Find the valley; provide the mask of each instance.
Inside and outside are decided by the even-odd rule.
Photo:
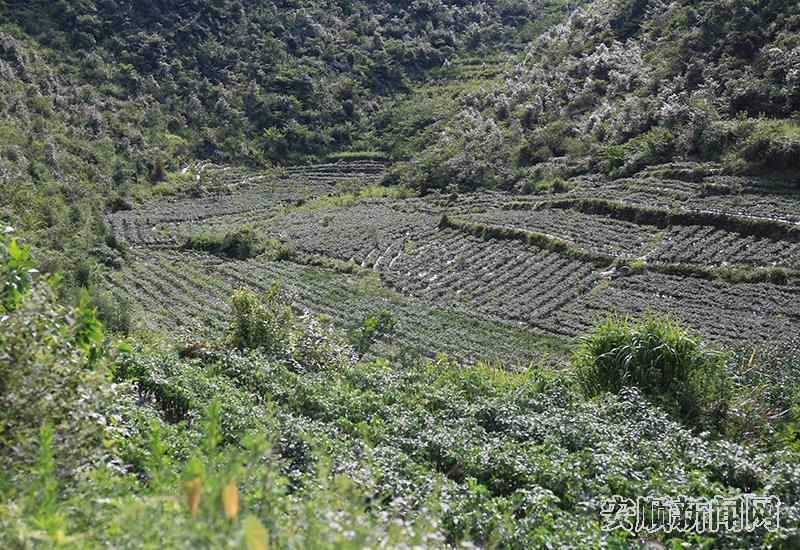
[[[230,295],[238,285],[266,289],[274,280],[280,283],[298,309],[327,317],[341,330],[350,330],[364,318],[384,308],[397,318],[396,334],[383,352],[408,348],[430,358],[441,352],[467,363],[487,359],[523,364],[543,359],[556,362],[570,340],[588,331],[595,322],[612,314],[639,316],[651,313],[671,313],[719,347],[736,347],[744,330],[748,335],[747,355],[766,346],[782,346],[797,334],[800,322],[800,223],[792,220],[800,206],[800,192],[769,193],[762,202],[759,184],[744,178],[726,183],[737,191],[708,193],[716,178],[695,182],[644,176],[599,185],[577,178],[565,192],[527,195],[482,192],[402,198],[362,197],[358,191],[375,185],[384,167],[379,163],[336,163],[289,169],[277,176],[218,173],[231,182],[232,191],[206,196],[156,199],[137,209],[112,214],[108,221],[119,237],[130,243],[135,260],[129,268],[109,274],[110,288],[121,299],[132,300],[142,327],[179,327],[187,319],[192,326],[218,331],[224,324]],[[182,247],[189,236],[230,231],[247,224],[303,253],[304,257],[232,259]],[[592,205],[610,196],[617,210]],[[355,195],[341,191],[347,184],[355,190]]]

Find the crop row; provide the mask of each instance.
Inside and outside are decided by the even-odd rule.
[[[540,233],[570,242],[582,249],[611,257],[628,258],[646,257],[650,261],[704,265],[739,265],[747,267],[778,266],[796,269],[800,260],[798,243],[738,234],[709,226],[689,226],[664,228],[654,223],[641,224],[592,213],[572,210],[568,205],[559,209],[539,208],[541,200],[524,209],[524,201],[508,201],[508,195],[498,193],[463,196],[451,203],[438,199],[393,201],[385,200],[364,201],[336,206],[275,210],[276,205],[299,201],[321,194],[324,189],[317,185],[289,185],[284,179],[269,185],[248,188],[229,195],[196,198],[164,199],[137,210],[117,213],[111,216],[112,228],[133,245],[161,245],[180,242],[184,238],[199,231],[224,231],[249,222],[261,222],[269,233],[287,238],[303,250],[369,266],[397,254],[404,241],[415,238],[415,234],[432,226],[443,212],[455,212],[470,222]]]
[[[555,316],[555,322],[559,323],[575,334],[585,332],[597,318],[611,313],[636,314],[660,312],[671,314],[695,328],[712,340],[727,345],[735,345],[744,339],[753,343],[773,343],[789,339],[800,331],[800,288],[762,283],[745,283],[735,284],[674,276],[650,272],[631,275],[614,279],[581,297]]]
[[[406,295],[418,298],[450,312],[465,312],[505,323],[514,323],[558,334],[575,334],[565,325],[554,321],[554,314],[571,304],[596,285],[598,269],[590,264],[513,240],[491,240],[435,226],[435,210],[425,211],[409,202],[374,200],[329,208],[294,209],[262,220],[269,233],[281,235],[301,250],[347,261],[353,261],[378,271],[387,283]],[[688,235],[675,238],[680,244],[674,257],[653,257],[656,261],[705,262],[728,256],[726,247],[748,242],[742,237],[722,239],[714,237],[712,228],[698,228],[707,233],[708,244],[693,244]],[[236,225],[249,218],[250,212],[204,220],[204,224]],[[529,211],[497,209],[497,215],[526,215]],[[695,249],[707,255],[697,258],[688,253]],[[552,216],[553,210],[531,212]],[[597,220],[596,234],[602,234],[601,223]],[[757,242],[751,252],[756,254],[761,242]],[[774,246],[780,243],[764,241]]]
[[[269,233],[283,237],[302,250],[360,264],[371,267],[389,262],[403,242],[414,239],[418,234],[430,231],[436,224],[438,216],[415,209],[410,202],[393,202],[379,199],[355,203],[339,207],[325,208],[298,209],[264,220],[264,227]]]
[[[587,250],[622,257],[636,257],[641,255],[648,245],[658,239],[659,232],[657,228],[596,215],[586,214],[568,210],[561,211],[553,210],[514,210],[499,208],[494,208],[466,216],[466,220],[482,223],[515,228],[538,232],[569,241]]]
[[[395,332],[381,347],[389,353],[404,348],[416,349],[426,356],[442,352],[459,359],[474,360],[490,357],[509,362],[526,361],[547,352],[553,345],[543,334],[505,323],[484,319],[477,315],[441,307],[389,290],[375,277],[346,274],[329,269],[259,258],[243,261],[219,262],[216,258],[197,253],[172,252],[151,250],[143,253],[132,268],[114,274],[108,279],[112,292],[133,303],[139,314],[138,325],[145,327],[177,327],[176,336],[188,333],[190,328],[208,335],[216,334],[226,323],[230,296],[235,288],[242,286],[263,290],[276,281],[280,282],[284,293],[296,308],[329,317],[334,324],[344,330],[353,329],[364,319],[382,309],[388,309],[397,321]]]
[[[121,238],[131,245],[137,246],[146,245],[157,245],[174,243],[175,239],[167,230],[166,224],[162,224],[152,223],[147,217],[120,213],[113,215],[110,219],[110,225],[112,230],[116,236]]]
[[[800,224],[800,191],[768,189],[756,187],[749,187],[724,193],[709,192],[703,184],[667,181],[653,178],[630,178],[607,182],[598,182],[587,180],[564,196],[570,198],[600,198],[648,207],[652,207],[724,213],[747,217],[760,217]]]
[[[203,326],[212,329],[219,329],[227,314],[227,302],[234,288],[223,279],[210,275],[215,259],[191,254],[175,254],[163,252],[152,252],[138,257],[132,267],[109,275],[109,283],[112,290],[123,302],[134,302],[141,317],[141,324],[146,327],[164,327]],[[186,270],[185,265],[192,265]]]
[[[283,281],[296,306],[329,317],[340,327],[353,328],[362,320],[382,309],[390,311],[397,321],[396,334],[392,337],[398,341],[394,347],[412,348],[429,355],[444,352],[454,357],[476,360],[487,356],[500,358],[507,361],[527,360],[537,352],[542,331],[531,331],[518,326],[460,309],[453,304],[424,300],[394,292],[382,285],[378,279],[365,279],[333,273],[329,270],[293,265],[291,279],[285,274],[277,276]],[[278,263],[256,259],[243,262],[229,262],[220,267],[221,275],[237,283],[264,289],[275,280],[274,270]]]
[[[800,243],[774,240],[752,236],[743,236],[736,233],[707,226],[672,227],[654,250],[648,254],[648,260],[673,263],[693,263],[707,265],[738,265],[755,267],[764,266],[778,266],[793,269],[800,269]]]
[[[219,216],[249,213],[254,216],[262,215],[282,204],[296,204],[331,193],[337,183],[346,179],[355,178],[372,181],[380,176],[373,165],[363,165],[358,161],[354,163],[339,163],[330,167],[311,166],[287,170],[285,177],[274,177],[235,171],[228,172],[222,171],[215,172],[215,178],[221,178],[229,184],[239,183],[241,187],[234,192],[196,197],[162,197],[151,201],[137,209],[112,213],[109,218],[110,225],[119,234],[127,238],[131,244],[161,244],[175,239],[152,233],[153,227],[190,221],[195,222]]]
[[[216,329],[224,325],[230,293],[240,284],[262,289],[279,279],[296,307],[327,316],[338,326],[346,330],[355,327],[364,318],[383,308],[392,312],[399,324],[386,349],[412,347],[428,355],[443,351],[457,358],[472,359],[493,356],[508,361],[523,360],[540,351],[543,333],[570,337],[588,330],[597,317],[613,312],[634,313],[668,311],[697,328],[712,340],[729,345],[741,340],[743,330],[753,342],[776,342],[796,334],[800,320],[800,288],[765,284],[737,284],[678,277],[655,273],[640,273],[617,278],[598,285],[598,275],[589,267],[566,260],[551,252],[514,249],[516,243],[484,241],[443,229],[438,239],[425,243],[416,254],[410,254],[382,276],[404,294],[388,290],[377,278],[340,273],[333,270],[259,258],[238,262],[224,262],[203,254],[150,251],[138,259],[134,267],[113,275],[112,287],[122,298],[133,300],[143,314],[143,326],[179,327],[201,325]],[[459,254],[471,253],[478,249],[484,253],[469,267],[458,261]]]
[[[367,174],[380,174],[385,170],[386,164],[380,161],[362,159],[360,160],[341,161],[308,165],[289,166],[282,169],[283,173],[289,175],[306,175],[310,174],[323,175],[332,175],[359,176]]]
[[[386,167],[385,163],[374,161],[362,160],[344,162],[342,161],[332,163],[322,164],[314,164],[306,166],[290,166],[282,169],[284,176],[306,178],[314,180],[324,180],[356,177],[360,179],[364,178],[376,181],[380,180]]]
[[[374,274],[338,272],[335,267],[314,267],[297,263],[308,259],[279,262],[260,258],[243,261],[224,261],[204,254],[136,249],[141,256],[128,270],[112,275],[113,292],[138,302],[145,326],[180,326],[192,322],[219,328],[225,322],[230,294],[239,284],[264,289],[279,279],[296,307],[329,317],[338,327],[349,330],[380,309],[389,309],[398,321],[396,332],[386,348],[412,347],[430,355],[442,350],[458,358],[474,359],[490,355],[506,360],[528,359],[549,335],[567,338],[585,332],[598,316],[612,312],[670,311],[720,342],[734,342],[745,325],[757,341],[783,337],[797,326],[797,287],[704,280],[686,268],[679,275],[665,267],[741,265],[753,267],[798,267],[798,245],[793,242],[747,236],[709,226],[672,226],[626,221],[569,208],[539,208],[541,195],[526,208],[525,201],[500,192],[401,200],[375,199],[314,204],[297,208],[275,208],[280,205],[330,193],[332,186],[312,179],[344,176],[347,172],[340,166],[290,168],[282,178],[222,196],[160,200],[135,211],[116,213],[111,219],[113,227],[133,244],[152,244],[170,248],[196,232],[222,232],[256,221],[268,235],[280,236],[301,251],[373,268]],[[605,280],[612,272],[600,273],[617,258],[637,258],[649,250],[647,261],[653,265]],[[471,231],[439,221],[453,212],[476,227],[506,228],[513,233],[503,237],[487,231]],[[526,233],[553,237],[587,254],[573,254],[535,239],[515,238]]]
[[[452,230],[439,228],[435,214],[409,208],[399,209],[396,204],[385,201],[371,201],[333,209],[301,209],[271,219],[265,224],[271,232],[276,232],[302,250],[343,260],[350,260],[377,270],[388,283],[402,292],[451,309],[478,313],[485,317],[531,326],[546,327],[549,315],[579,293],[591,288],[594,268],[591,264],[569,259],[555,253],[512,241],[487,241]]]
[[[433,274],[423,274],[424,285],[404,295],[385,288],[376,277],[347,274],[328,269],[262,259],[224,262],[204,254],[151,251],[137,261],[135,267],[113,275],[110,286],[122,298],[133,301],[142,313],[141,326],[206,328],[211,335],[226,323],[230,293],[241,284],[262,290],[278,280],[296,307],[329,317],[335,325],[347,331],[380,309],[388,309],[398,322],[396,332],[382,347],[388,351],[409,347],[431,355],[441,351],[462,359],[476,359],[491,356],[506,361],[523,361],[544,351],[548,342],[544,335],[572,336],[586,332],[598,318],[613,312],[624,313],[670,312],[717,343],[728,345],[740,342],[744,333],[753,344],[786,341],[800,329],[800,288],[765,284],[737,284],[676,277],[654,273],[640,273],[612,279],[586,292],[586,285],[598,282],[594,273],[543,255],[538,273],[532,262],[511,267],[497,245],[486,252],[483,278],[475,271],[460,278],[445,270],[431,281]],[[445,253],[450,242],[444,240],[437,245]],[[528,280],[529,273],[537,273],[538,277]],[[455,234],[452,239],[470,240]],[[550,285],[549,293],[541,290]]]
[[[628,259],[641,256],[652,262],[667,264],[689,264],[703,267],[738,266],[749,268],[764,268],[781,267],[795,271],[800,262],[800,227],[785,221],[717,213],[647,207],[618,201],[592,198],[568,198],[534,202],[516,201],[504,204],[501,208],[468,214],[458,219],[482,226],[536,233],[546,238],[563,240],[588,253],[598,253],[619,259]]]
[[[273,207],[283,203],[293,203],[331,192],[329,186],[313,184],[295,183],[280,179],[266,184],[242,189],[234,193],[209,195],[197,197],[161,198],[152,201],[137,209],[119,212],[112,215],[112,219],[119,217],[142,220],[146,223],[158,223],[205,219],[210,217]]]
[[[596,269],[590,264],[566,258],[558,254],[512,241],[487,241],[449,229],[437,229],[416,247],[399,256],[383,274],[390,283],[404,292],[433,303],[445,303],[464,311],[476,312],[485,317],[515,322],[553,332],[561,332],[549,322],[550,316],[561,307],[592,286]]]

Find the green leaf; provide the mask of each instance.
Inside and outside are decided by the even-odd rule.
[[[244,540],[248,550],[268,550],[269,546],[269,533],[258,518],[251,514],[246,517],[243,521]]]

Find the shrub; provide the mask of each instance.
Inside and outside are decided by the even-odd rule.
[[[0,259],[0,288],[14,290],[5,294],[5,314],[0,315],[0,467],[4,468],[0,480],[0,493],[4,480],[23,480],[39,456],[38,435],[46,434],[48,453],[56,457],[54,467],[59,478],[71,477],[87,465],[108,459],[108,449],[97,445],[98,441],[113,442],[108,419],[114,411],[119,394],[110,382],[109,355],[115,350],[104,338],[102,327],[89,303],[88,295],[83,291],[77,306],[67,307],[56,303],[56,277],[36,278],[30,272],[27,261],[27,248],[21,248],[6,234]]]
[[[383,310],[377,315],[373,315],[364,320],[361,327],[350,332],[348,339],[350,344],[356,352],[361,356],[367,353],[376,339],[391,332],[395,326],[396,322],[388,311]]]
[[[250,225],[246,225],[240,228],[224,233],[215,233],[195,235],[189,237],[183,245],[183,249],[203,250],[214,254],[226,256],[233,259],[242,260],[258,256],[266,250],[266,244],[264,238],[256,228]]]
[[[241,349],[252,349],[263,348],[269,351],[274,351],[287,348],[294,331],[294,325],[291,307],[280,300],[278,295],[280,288],[278,284],[273,284],[261,298],[251,291],[244,288],[237,290],[234,294],[232,303],[233,317],[231,344],[235,347]]]
[[[522,145],[517,152],[517,161],[520,165],[528,166],[544,162],[554,157],[559,157],[567,154],[567,146],[570,142],[572,130],[569,123],[564,121],[557,121],[533,132],[531,136]]]
[[[665,128],[656,127],[645,133],[637,136],[622,144],[605,146],[596,153],[599,161],[599,169],[616,177],[622,177],[636,173],[646,166],[669,161],[674,153],[674,143],[675,137],[671,131]]]
[[[124,335],[128,335],[133,327],[133,323],[130,304],[126,298],[114,295],[107,291],[101,291],[92,295],[91,306],[95,309],[97,318],[102,322],[106,332]]]
[[[519,188],[522,193],[524,194],[547,193],[562,193],[567,191],[570,189],[570,185],[561,177],[551,177],[553,178],[539,179],[532,179],[523,181]]]
[[[742,148],[742,156],[750,165],[751,169],[755,170],[763,168],[777,170],[795,168],[800,160],[800,128],[793,124],[781,121],[761,121],[758,130],[748,137]]]
[[[635,322],[624,318],[610,317],[597,325],[592,333],[577,344],[574,356],[574,364],[579,382],[587,396],[595,396],[604,392],[619,393],[623,388],[634,386],[640,388],[646,396],[692,427],[719,429],[726,413],[731,384],[722,355],[704,347],[699,340],[680,327],[678,323],[666,317],[653,316]]]
[[[6,228],[0,240],[0,282],[0,312],[14,310],[29,287],[31,274],[35,271],[32,263],[29,259],[29,246],[20,247],[15,239],[11,237],[12,228]]]
[[[152,183],[162,182],[166,180],[166,172],[162,161],[159,159],[155,161],[152,172],[151,179]]]

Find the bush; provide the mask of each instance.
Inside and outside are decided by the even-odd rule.
[[[234,293],[232,306],[233,314],[233,323],[231,339],[231,344],[238,349],[252,349],[263,348],[269,351],[274,351],[287,348],[294,332],[294,325],[291,307],[280,300],[278,296],[280,290],[278,284],[273,284],[261,298],[251,291],[243,288],[238,290]]]
[[[12,228],[5,228],[0,241],[0,285],[0,312],[14,310],[29,287],[31,275],[34,271],[32,263],[29,259],[29,246],[20,247],[15,239],[11,237]]]
[[[790,169],[797,166],[800,161],[800,128],[791,123],[782,121],[761,122],[759,129],[746,139],[742,149],[742,156],[749,164],[751,169],[755,170],[764,168],[773,170]]]
[[[97,317],[103,324],[107,332],[124,335],[128,335],[131,331],[133,324],[130,305],[126,298],[113,295],[106,291],[93,294],[91,305],[95,309]]]
[[[568,153],[567,147],[571,142],[571,128],[569,123],[564,121],[557,121],[535,131],[520,148],[517,153],[517,162],[524,167],[544,162],[554,157],[561,157]]]
[[[386,334],[390,333],[394,329],[396,322],[387,310],[381,310],[378,315],[373,315],[364,320],[361,327],[350,332],[348,336],[348,341],[356,353],[362,356],[368,352],[375,340]]]
[[[592,397],[604,392],[618,393],[625,387],[637,386],[654,402],[693,427],[719,429],[726,413],[731,384],[722,355],[706,348],[694,337],[669,318],[655,316],[636,321],[612,317],[597,325],[592,333],[577,344],[574,356],[574,363],[579,383],[587,396]]]
[[[597,168],[615,177],[622,177],[634,174],[646,166],[670,161],[674,153],[674,145],[675,135],[666,128],[656,127],[645,133],[637,136],[622,144],[603,146],[597,153],[599,164]]]
[[[257,256],[265,251],[266,245],[264,238],[256,228],[248,224],[235,230],[224,233],[215,233],[190,236],[183,245],[184,249],[201,250],[239,260],[243,260]]]
[[[0,288],[6,289],[5,312],[0,318],[0,468],[0,494],[6,481],[13,483],[25,480],[41,456],[40,436],[46,439],[47,455],[53,455],[54,464],[50,468],[59,479],[70,478],[92,463],[105,462],[109,459],[109,447],[98,446],[100,440],[112,445],[114,438],[109,419],[115,412],[119,395],[116,388],[110,382],[109,358],[115,349],[105,338],[85,290],[76,306],[66,307],[56,303],[56,277],[35,277],[30,271],[26,248],[20,248],[7,234],[0,243]]]

